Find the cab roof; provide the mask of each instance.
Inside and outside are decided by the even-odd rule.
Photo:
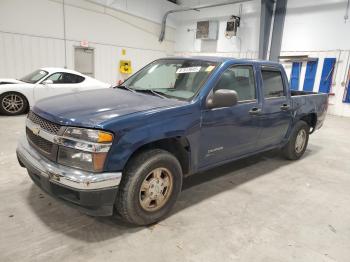
[[[49,72],[50,73],[58,72],[69,73],[70,73],[83,76],[85,77],[84,75],[74,70],[68,69],[57,67],[43,67],[39,69],[42,70]]]
[[[247,59],[230,57],[212,56],[176,56],[174,57],[169,57],[166,59],[180,59],[197,60],[204,61],[215,62],[220,63],[229,61],[236,62],[251,62],[257,64],[267,65],[276,66],[280,66],[280,63],[266,60],[252,59]]]

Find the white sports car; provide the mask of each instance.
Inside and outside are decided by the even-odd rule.
[[[112,87],[111,85],[100,81],[75,71],[61,68],[41,68],[18,80],[16,79],[0,79],[0,113],[7,115],[18,115],[27,112],[31,106],[35,104],[40,99],[66,93],[77,92],[87,90]]]

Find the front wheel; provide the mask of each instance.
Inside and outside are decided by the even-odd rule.
[[[26,98],[22,95],[18,93],[10,92],[8,93],[2,94],[0,97],[0,112],[5,115],[18,115],[22,114],[27,111],[28,107],[28,102]]]
[[[148,150],[138,154],[131,159],[123,173],[123,177],[119,189],[116,204],[117,211],[124,219],[133,224],[140,225],[146,225],[154,223],[162,219],[168,214],[175,203],[178,196],[181,190],[182,184],[182,170],[179,162],[175,156],[164,150],[157,149]]]
[[[286,144],[282,150],[283,154],[287,159],[292,160],[296,160],[300,158],[304,153],[307,147],[309,137],[309,133],[310,127],[305,121],[300,121],[298,122],[297,122],[292,131],[289,142]]]

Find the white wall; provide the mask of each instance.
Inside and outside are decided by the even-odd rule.
[[[350,105],[342,102],[344,94],[347,74],[349,65],[347,63],[350,58],[350,19],[345,24],[344,17],[347,0],[310,0],[306,1],[300,0],[288,0],[287,10],[283,35],[281,55],[308,55],[312,57],[319,57],[319,62],[313,91],[318,92],[323,63],[323,59],[327,57],[333,57],[337,59],[336,66],[334,71],[333,80],[331,91],[335,95],[330,96],[328,113],[343,116],[350,116]],[[300,88],[302,88],[306,64],[304,62],[301,74]],[[291,62],[284,65],[290,77]]]
[[[66,0],[65,10],[66,14],[66,27],[67,67],[74,69],[74,46],[79,46],[81,40],[89,41],[89,46],[95,49],[95,77],[106,82],[113,83],[122,78],[118,71],[119,59],[131,59],[134,72],[152,60],[173,54],[175,29],[168,26],[164,43],[157,42],[160,30],[160,24],[137,16],[133,16],[127,13],[113,10],[82,0]],[[48,66],[54,66],[63,67],[65,63],[63,15],[62,0],[0,0],[0,77],[19,77],[39,67]],[[126,48],[126,56],[122,56],[120,51]],[[164,0],[154,0],[154,4],[162,2]]]
[[[305,51],[326,50],[349,49],[350,41],[350,20],[345,24],[344,19],[345,11],[347,0],[288,0],[282,45],[282,50]]]
[[[179,24],[176,30],[176,37],[175,52],[178,54],[198,54],[241,57],[256,58],[258,52],[260,12],[260,0],[254,0],[254,1],[238,4],[202,9],[198,12],[194,11],[184,12],[173,15]],[[203,52],[208,44],[207,40],[199,40],[195,39],[196,21],[213,20],[219,21],[219,27],[218,40],[210,42],[212,49],[208,52]],[[238,31],[237,37],[233,37],[230,39],[225,38],[225,33],[226,23],[230,16],[230,15],[241,15],[241,25]],[[200,4],[209,4],[206,2],[200,1]],[[240,14],[240,5],[242,9],[242,13]]]
[[[168,1],[164,0],[158,1],[160,0],[117,0],[119,1],[111,0],[87,0],[89,1],[96,2],[104,5],[108,5],[115,9],[128,13],[134,16],[138,16],[149,20],[158,23],[162,21],[163,16],[167,11],[178,8],[179,6]],[[175,20],[174,22],[170,16],[166,23],[172,27],[176,26]]]

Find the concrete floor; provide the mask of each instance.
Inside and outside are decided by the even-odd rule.
[[[31,182],[25,170],[18,165],[15,154],[16,142],[24,127],[24,117],[0,117],[0,261],[85,261],[175,261],[264,261],[268,262],[281,261],[350,261],[350,255],[350,118],[328,117],[324,127],[311,137],[308,149],[303,158],[295,162],[286,161],[273,152],[233,163],[186,179],[184,185],[184,189],[170,217],[154,226],[148,227],[132,227],[121,222],[114,218],[95,218],[86,216],[46,195]]]

